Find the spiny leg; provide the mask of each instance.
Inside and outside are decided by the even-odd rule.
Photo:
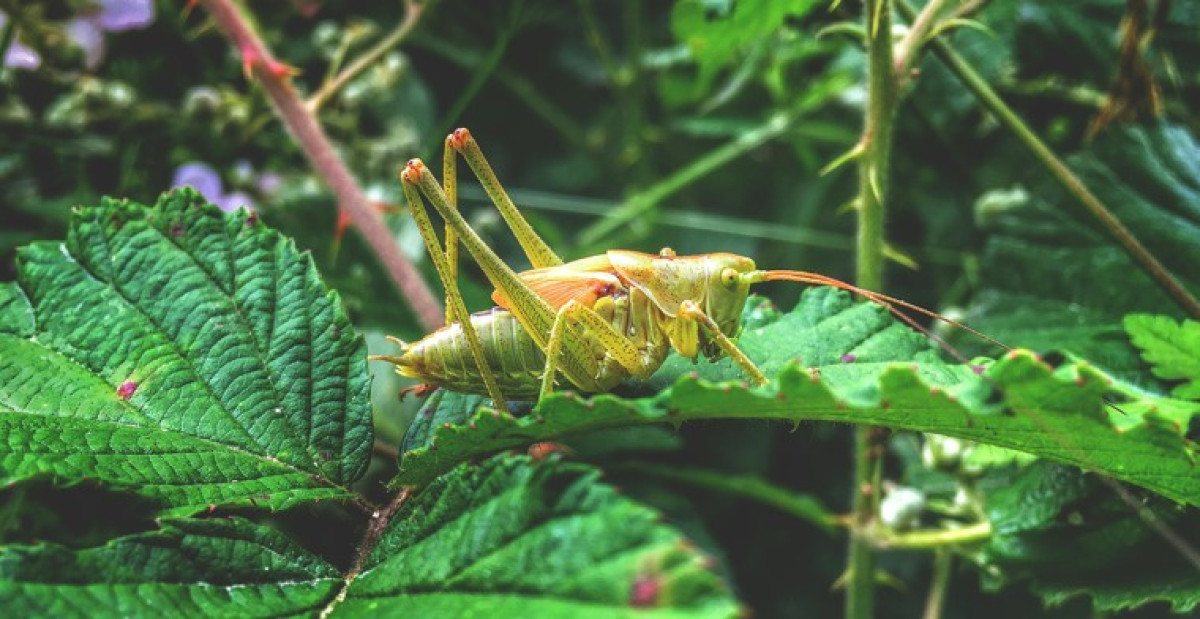
[[[712,338],[713,338],[726,354],[742,367],[755,383],[760,386],[769,382],[757,365],[728,337],[722,332],[720,328],[694,301],[686,300],[681,303],[678,314],[679,318],[696,322]]]
[[[590,377],[595,377],[600,365],[592,355],[592,342],[581,337],[579,333],[568,328],[572,324],[578,324],[601,344],[604,350],[635,377],[642,378],[648,377],[652,368],[635,345],[593,309],[572,299],[558,311],[545,348],[546,362],[539,400],[552,392],[561,354],[565,351],[572,355]]]
[[[556,313],[549,303],[530,288],[470,227],[457,209],[453,208],[441,187],[432,177],[424,163],[417,158],[409,161],[401,175],[407,194],[410,188],[419,188],[420,192],[456,232],[459,239],[482,269],[492,285],[503,292],[511,304],[510,310],[540,348],[544,350]]]
[[[466,128],[458,128],[446,138],[446,148],[462,154],[482,185],[485,191],[502,216],[517,239],[534,269],[560,265],[564,262],[537,234],[521,214],[502,186],[475,139]],[[453,193],[447,192],[453,205]]]
[[[487,364],[482,344],[471,322],[462,297],[456,285],[456,279],[448,264],[446,254],[440,246],[431,221],[423,205],[420,193],[410,184],[405,181],[402,185],[409,203],[412,214],[440,278],[445,286],[449,317],[460,325],[477,368],[496,409],[504,413],[510,413],[503,395],[493,374]]]
[[[446,223],[444,235],[446,260],[450,276],[453,280],[444,282],[446,292],[446,325],[454,322],[449,290],[453,288],[457,291],[457,280],[459,245],[457,234],[450,225]],[[444,143],[443,154],[443,170],[442,178],[444,190],[451,207],[457,209],[458,205],[457,194],[457,156],[451,145],[451,139],[448,135]]]

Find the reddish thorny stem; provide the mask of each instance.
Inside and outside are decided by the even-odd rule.
[[[315,171],[322,177],[337,199],[339,210],[347,215],[379,259],[406,303],[410,306],[424,327],[430,330],[442,325],[444,313],[439,302],[413,265],[403,254],[378,213],[333,147],[317,120],[291,82],[292,68],[276,60],[236,6],[229,0],[198,0],[241,55],[245,72],[259,81],[282,121],[299,145]]]

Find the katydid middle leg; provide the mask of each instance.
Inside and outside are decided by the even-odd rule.
[[[546,360],[539,399],[551,394],[563,353],[571,355],[575,365],[583,368],[567,374],[577,383],[583,383],[598,378],[601,365],[592,354],[592,343],[599,343],[606,353],[637,378],[647,378],[659,364],[647,358],[636,346],[595,310],[572,299],[558,310],[545,349]],[[571,325],[579,325],[590,337],[585,337]]]

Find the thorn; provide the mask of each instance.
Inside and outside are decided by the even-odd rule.
[[[264,57],[253,47],[243,44],[240,48],[242,56],[243,72],[245,79],[249,81],[253,79],[253,68],[258,65],[271,75],[277,78],[286,79],[300,74],[300,70],[289,65]]]

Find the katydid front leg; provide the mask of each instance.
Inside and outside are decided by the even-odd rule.
[[[713,338],[726,354],[743,368],[743,369],[749,375],[757,386],[766,385],[769,381],[753,361],[729,338],[723,333],[719,327],[694,301],[686,300],[681,303],[677,316],[681,319],[695,322],[701,328],[712,338]]]

